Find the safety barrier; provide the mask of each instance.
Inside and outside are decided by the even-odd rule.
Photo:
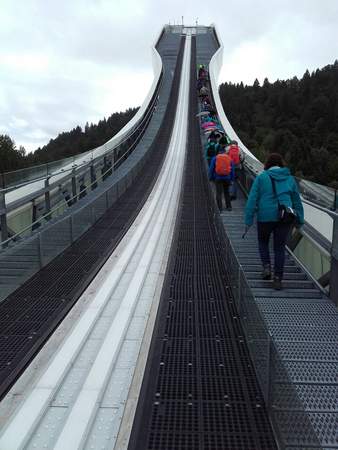
[[[2,248],[22,237],[26,237],[43,224],[63,214],[67,209],[85,196],[87,192],[96,189],[98,185],[114,172],[130,155],[142,137],[152,117],[158,101],[158,93],[160,89],[163,73],[161,72],[156,89],[142,119],[125,139],[102,155],[95,158],[93,152],[86,153],[87,157],[78,165],[76,161],[67,168],[63,168],[55,172],[51,172],[55,167],[56,162],[49,166],[38,166],[37,170],[46,170],[46,174],[22,183],[14,185],[9,182],[9,186],[0,190],[0,211]],[[16,210],[22,211],[23,207],[29,205],[31,209],[32,219],[30,223],[8,237],[7,215]],[[28,187],[37,181],[42,183],[42,187],[26,195],[9,205],[6,205],[5,198],[6,193],[21,188]],[[42,211],[38,218],[38,210]],[[64,159],[60,163],[65,164]]]
[[[316,279],[321,289],[326,289],[333,301],[338,305],[338,209],[337,190],[307,180],[296,178],[302,198],[307,222],[301,230],[294,230],[289,243],[289,247],[295,254],[298,260],[312,277]],[[263,165],[242,142],[225,115],[218,91],[217,79],[222,65],[223,46],[215,25],[213,29],[217,47],[210,61],[198,61],[205,64],[209,68],[210,90],[211,99],[218,114],[222,127],[230,138],[239,142],[239,146],[245,154],[244,169],[241,174],[241,184],[248,193],[254,179],[263,169]]]

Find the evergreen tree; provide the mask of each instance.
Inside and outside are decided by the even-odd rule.
[[[266,77],[261,87],[257,78],[252,86],[246,86],[242,84],[225,83],[220,85],[220,98],[227,117],[243,142],[259,159],[263,160],[269,152],[277,151],[282,154],[293,172],[315,181],[333,186],[338,185],[338,61],[312,73],[307,70],[299,81],[297,76],[285,81],[278,80],[271,84]]]
[[[0,135],[0,171],[1,173],[15,170],[22,167],[24,159],[25,153],[25,149],[21,146],[17,149],[14,141],[7,135]]]
[[[16,148],[15,143],[11,140],[9,136],[0,136],[0,172],[12,171],[21,168],[50,162],[73,156],[93,149],[100,146],[117,134],[132,118],[139,108],[130,108],[123,112],[118,112],[113,114],[107,119],[100,120],[98,124],[86,123],[83,131],[79,125],[70,131],[60,133],[55,139],[51,139],[48,144],[27,155],[23,147]]]

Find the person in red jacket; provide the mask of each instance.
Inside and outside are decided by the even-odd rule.
[[[211,159],[209,170],[209,180],[214,180],[216,187],[216,199],[219,210],[222,211],[222,201],[223,193],[225,198],[226,208],[228,211],[232,211],[230,195],[229,192],[229,187],[234,178],[234,165],[230,157],[226,154],[225,149],[221,144],[218,150],[219,153]]]

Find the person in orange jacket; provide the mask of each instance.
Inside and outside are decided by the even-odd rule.
[[[226,154],[225,149],[221,142],[223,138],[220,141],[220,145],[218,149],[218,154],[212,158],[210,163],[209,170],[209,180],[215,181],[216,189],[216,199],[219,210],[222,211],[222,198],[224,194],[227,211],[232,211],[231,200],[229,190],[230,185],[234,178],[234,165],[230,157]]]

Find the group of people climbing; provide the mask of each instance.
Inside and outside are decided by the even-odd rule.
[[[277,290],[281,290],[284,271],[285,249],[287,238],[293,226],[299,227],[304,224],[304,212],[296,181],[285,164],[281,155],[277,153],[270,153],[267,158],[263,172],[256,177],[250,191],[245,210],[245,235],[253,224],[255,213],[257,217],[257,226],[258,246],[263,268],[261,276],[264,280],[272,280],[272,272],[269,245],[270,237],[273,233],[274,264],[273,277],[273,287]],[[231,201],[237,199],[237,179],[243,167],[245,155],[235,140],[231,140],[223,128],[210,98],[210,89],[208,72],[204,65],[199,65],[197,87],[201,110],[199,114],[201,126],[205,139],[205,156],[208,166],[209,180],[215,183],[217,204],[221,213],[223,209],[223,194],[225,199],[226,211],[232,211]]]
[[[219,210],[223,211],[223,195],[227,212],[232,210],[231,201],[236,199],[237,195],[237,186],[236,179],[238,178],[244,159],[244,153],[240,148],[236,140],[231,140],[224,130],[219,119],[217,114],[213,108],[209,93],[209,89],[208,85],[209,81],[208,73],[204,65],[200,65],[198,72],[197,88],[201,104],[201,112],[199,113],[201,125],[203,131],[206,139],[205,146],[205,157],[208,164],[209,172],[209,179],[215,182],[216,192],[216,199]]]

